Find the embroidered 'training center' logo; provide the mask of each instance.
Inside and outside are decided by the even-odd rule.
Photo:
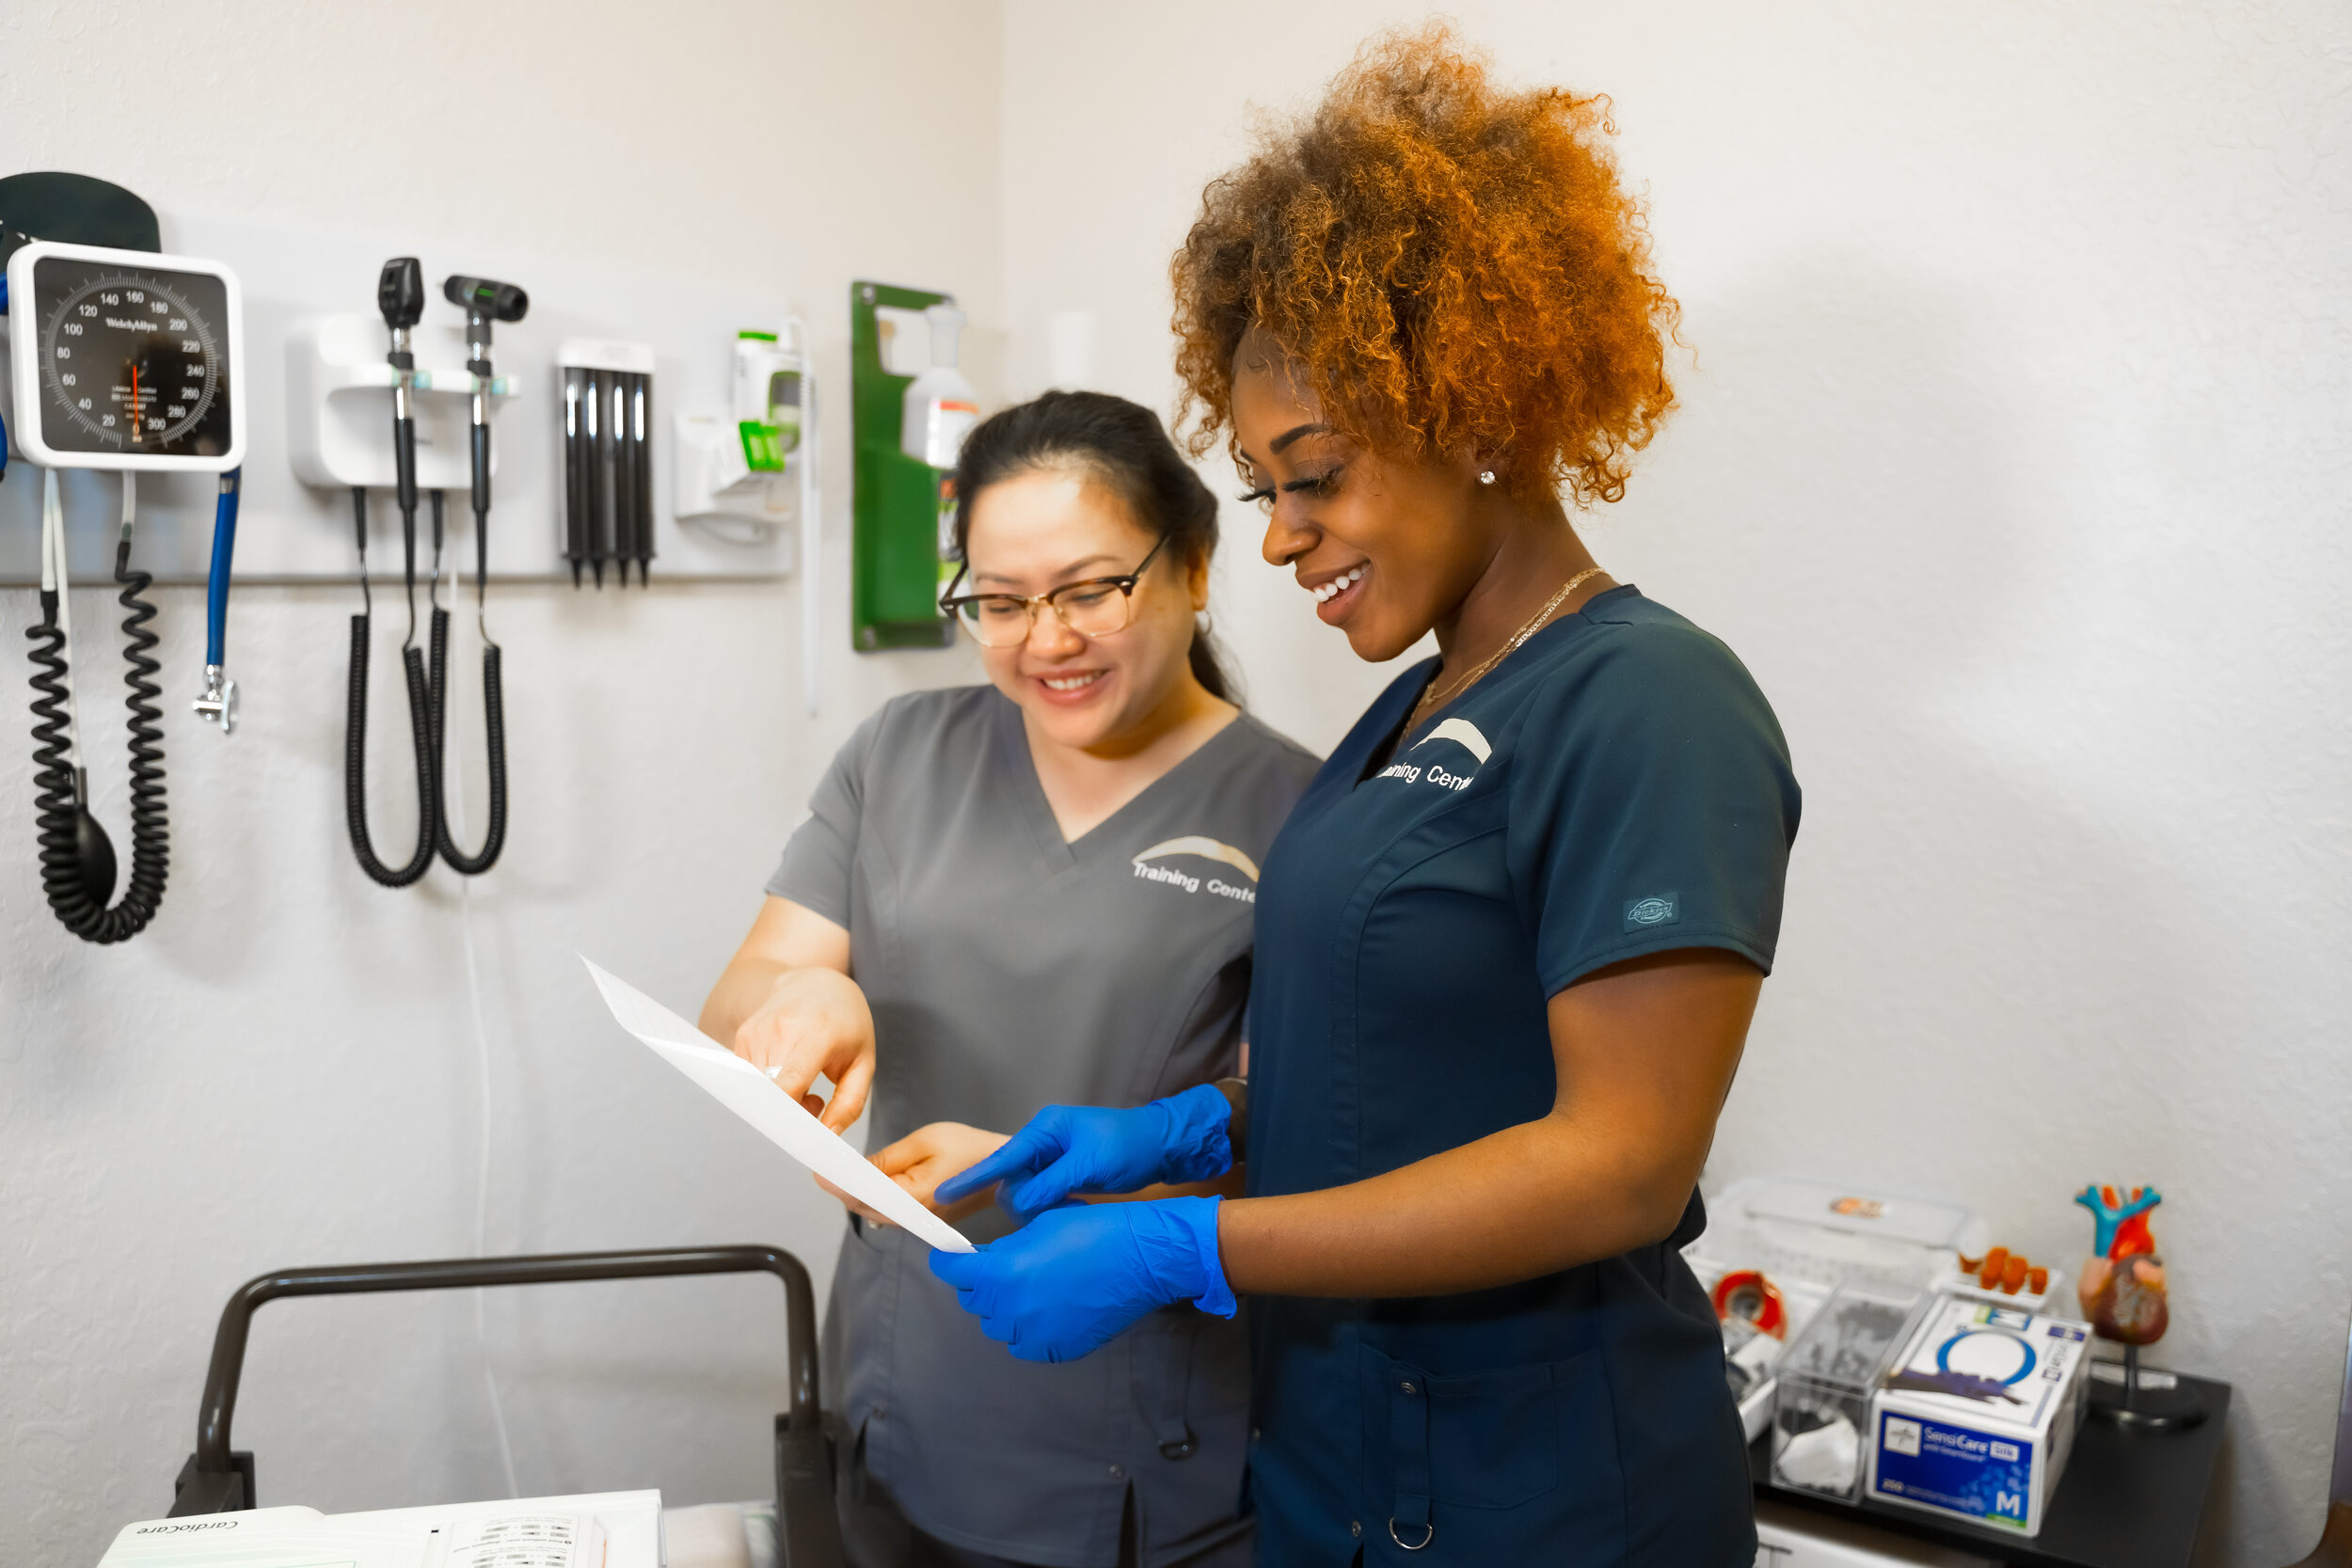
[[[1233,847],[1204,836],[1187,835],[1160,843],[1136,854],[1132,860],[1135,877],[1178,887],[1191,895],[1200,892],[1205,879],[1169,866],[1150,863],[1172,856],[1192,856],[1218,862],[1233,868],[1249,880],[1250,886],[1238,886],[1212,874],[1204,881],[1208,892],[1247,903],[1256,902],[1255,883],[1259,880],[1259,868],[1249,857]]]
[[[1414,752],[1440,740],[1451,741],[1469,752],[1481,766],[1491,756],[1492,747],[1482,732],[1465,719],[1450,718],[1434,726],[1428,734],[1407,750]],[[1467,787],[1477,770],[1473,768],[1469,774],[1452,771],[1441,763],[1417,764],[1399,759],[1375,776],[1383,779],[1398,779],[1409,784],[1422,780],[1445,789],[1460,790]]]

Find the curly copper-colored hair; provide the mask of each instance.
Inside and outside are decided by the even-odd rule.
[[[1487,65],[1438,26],[1373,38],[1308,117],[1262,131],[1256,154],[1206,187],[1200,214],[1171,262],[1183,419],[1196,457],[1232,435],[1232,360],[1246,331],[1255,325],[1290,356],[1336,429],[1373,450],[1419,459],[1470,453],[1494,462],[1507,486],[1523,496],[1565,489],[1578,505],[1621,498],[1633,453],[1646,445],[1675,401],[1664,362],[1678,307],[1654,274],[1644,210],[1621,183],[1605,138],[1614,134],[1608,101],[1551,87],[1512,92],[1492,82]]]

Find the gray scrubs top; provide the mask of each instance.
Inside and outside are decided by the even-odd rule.
[[[941,1119],[1010,1132],[1048,1102],[1133,1106],[1233,1072],[1248,986],[1257,874],[1275,833],[1318,766],[1313,756],[1244,714],[1090,832],[1065,843],[1035,773],[1018,707],[991,686],[900,696],[864,722],[834,762],[766,888],[848,928],[853,974],[874,1012],[878,1054],[868,1148]],[[1237,1517],[1247,1444],[1248,1357],[1245,1326],[1183,1307],[1163,1309],[1087,1359],[1043,1365],[1014,1360],[928,1271],[928,1249],[898,1228],[858,1225],[845,1238],[828,1315],[834,1382],[866,1472],[917,1528],[955,1545],[1023,1561],[1082,1568],[1117,1562],[1122,1510],[1131,1492],[1146,1565],[1188,1556],[1247,1528]],[[1011,1222],[993,1206],[961,1227],[977,1242],[1004,1234]]]

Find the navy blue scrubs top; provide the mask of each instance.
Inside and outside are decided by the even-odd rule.
[[[1689,947],[1728,948],[1770,973],[1801,799],[1777,720],[1743,666],[1722,642],[1626,585],[1554,623],[1390,751],[1433,666],[1410,669],[1375,702],[1310,785],[1269,850],[1257,912],[1248,1192],[1259,1196],[1317,1190],[1366,1179],[1550,1113],[1557,1095],[1547,999],[1596,969],[1640,955]],[[1743,1447],[1711,1307],[1677,1251],[1705,1226],[1695,1193],[1676,1234],[1656,1245],[1514,1286],[1445,1297],[1375,1300],[1252,1299],[1253,1436],[1249,1476],[1265,1568],[1386,1562],[1749,1568],[1756,1550]]]

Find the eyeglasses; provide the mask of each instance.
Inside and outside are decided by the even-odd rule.
[[[1029,638],[1040,608],[1050,608],[1069,629],[1086,637],[1104,637],[1123,630],[1132,621],[1132,595],[1140,578],[1168,541],[1165,534],[1133,571],[1123,576],[1081,579],[1032,596],[1004,594],[944,594],[939,602],[942,611],[959,619],[982,646],[996,648],[1018,646]],[[962,580],[963,569],[960,568],[950,589]]]

